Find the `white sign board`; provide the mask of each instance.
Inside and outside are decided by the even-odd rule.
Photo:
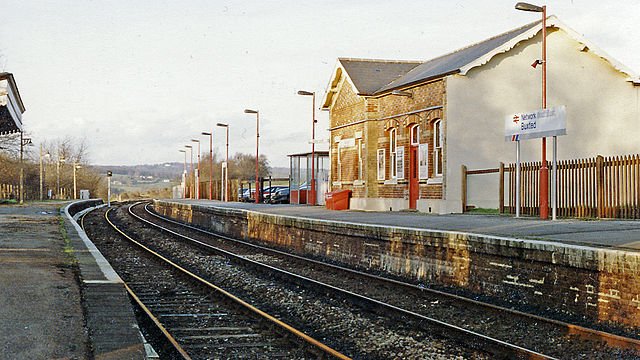
[[[428,144],[421,144],[420,143],[418,152],[419,162],[419,179],[428,179]]]
[[[403,146],[400,146],[396,147],[396,170],[397,178],[400,179],[404,179],[404,148]]]
[[[538,110],[530,112],[520,113],[510,115],[505,118],[505,141],[514,141],[539,138],[566,135],[566,106],[562,106]]]

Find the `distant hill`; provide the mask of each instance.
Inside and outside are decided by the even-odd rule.
[[[175,162],[173,163],[169,163],[146,165],[134,165],[130,166],[118,165],[105,165],[91,166],[97,171],[102,174],[106,174],[107,171],[112,171],[114,175],[121,175],[139,179],[142,176],[147,177],[151,176],[156,179],[167,179],[172,180],[180,177],[184,168],[184,164],[180,162]]]

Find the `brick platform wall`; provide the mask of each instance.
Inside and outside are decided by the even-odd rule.
[[[608,323],[615,326],[636,327],[640,325],[640,254],[624,251],[503,238],[411,229],[342,223],[265,214],[241,210],[204,207],[156,201],[155,208],[160,214],[227,235],[289,250],[299,254],[318,256],[336,261],[348,266],[385,272],[425,284],[454,287],[480,295],[493,297],[540,309],[555,309],[556,312],[584,318],[594,323]]]

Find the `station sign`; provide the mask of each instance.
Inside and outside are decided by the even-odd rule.
[[[505,141],[514,141],[566,135],[566,106],[562,105],[557,107],[542,109],[530,112],[519,113],[508,115],[505,119]]]

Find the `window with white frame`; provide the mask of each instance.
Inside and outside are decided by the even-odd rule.
[[[357,173],[358,175],[357,179],[362,181],[363,177],[363,168],[362,149],[362,139],[357,139],[357,147],[358,165],[358,169]]]
[[[411,145],[413,146],[417,146],[419,145],[420,133],[420,128],[417,124],[412,127],[411,128],[410,134],[411,136]]]
[[[397,178],[396,152],[397,140],[396,133],[396,129],[391,129],[390,134],[390,144],[389,148],[390,152],[390,176],[392,179]]]
[[[338,141],[337,146],[337,181],[341,181],[342,179],[342,172],[341,155],[341,151],[340,144]]]
[[[443,164],[442,153],[443,140],[442,125],[442,121],[439,119],[433,123],[433,144],[434,156],[434,177],[442,176],[442,168]]]
[[[385,169],[386,171],[385,164],[385,149],[378,149],[377,152],[377,180],[385,180]]]

